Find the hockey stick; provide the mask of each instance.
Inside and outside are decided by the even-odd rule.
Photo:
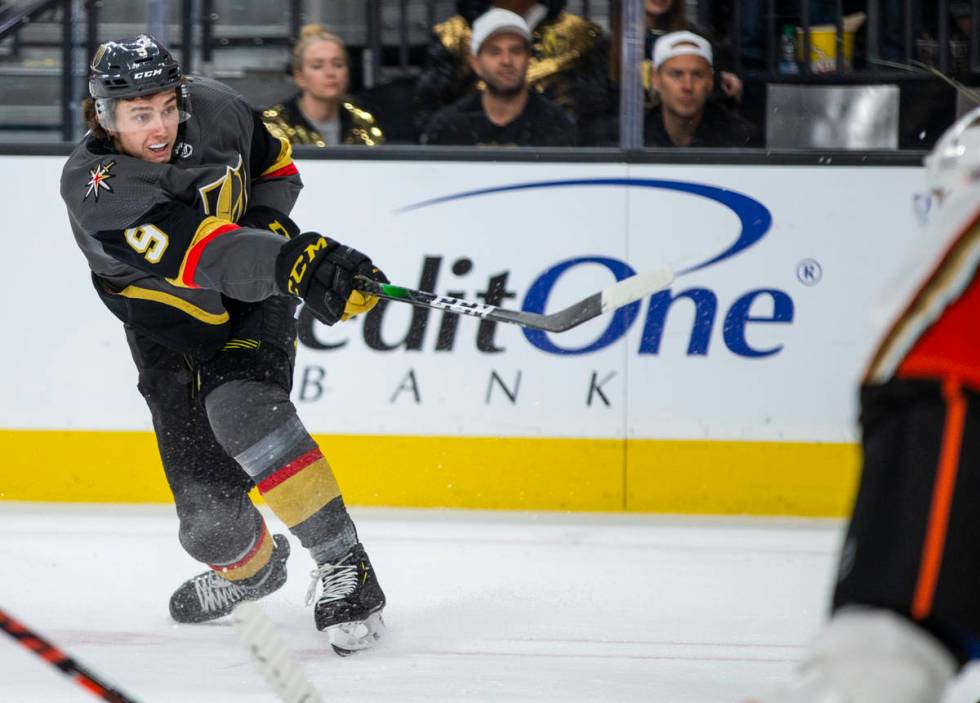
[[[20,644],[73,679],[81,686],[96,696],[112,703],[137,703],[135,700],[102,680],[52,644],[0,609],[0,628]]]
[[[300,666],[290,657],[288,649],[280,637],[273,623],[261,608],[255,602],[243,602],[232,611],[232,624],[240,640],[246,645],[256,666],[278,697],[285,703],[322,703],[321,697],[308,679]]]
[[[637,274],[614,284],[562,310],[548,314],[514,311],[498,307],[389,284],[382,284],[362,276],[355,276],[355,286],[360,291],[383,299],[409,303],[421,307],[432,308],[482,318],[487,320],[517,324],[528,328],[554,332],[564,332],[600,315],[617,309],[667,287],[673,282],[673,273],[670,269],[664,268],[649,272]]]

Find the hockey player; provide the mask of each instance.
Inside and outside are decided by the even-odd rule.
[[[274,138],[241,96],[215,81],[185,76],[167,48],[149,35],[102,44],[92,60],[86,114],[89,131],[64,166],[60,187],[73,232],[91,268],[93,284],[103,303],[122,321],[139,375],[139,389],[149,406],[164,468],[179,517],[179,540],[188,553],[211,568],[181,585],[170,599],[170,615],[180,623],[200,623],[228,614],[238,602],[262,598],[285,583],[289,543],[284,535],[272,536],[246,493],[254,486],[316,561],[312,594],[323,584],[314,612],[316,628],[327,631],[332,645],[342,655],[369,646],[380,636],[385,599],[326,460],[302,424],[289,397],[295,353],[295,307],[301,299],[319,320],[329,325],[370,309],[378,300],[353,290],[354,275],[387,280],[366,255],[314,232],[301,233],[288,215],[302,186],[287,140]]]
[[[980,551],[980,514],[971,503],[980,492],[980,279],[980,111],[977,107],[945,133],[925,162],[931,188],[929,221],[902,282],[905,293],[892,299],[900,304],[868,368],[861,390],[863,469],[859,491],[840,558],[831,619],[804,656],[794,683],[758,701],[762,703],[937,703],[961,666],[980,655]]]

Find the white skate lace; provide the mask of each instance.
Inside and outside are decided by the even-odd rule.
[[[207,572],[194,580],[194,585],[197,596],[204,612],[219,610],[237,602],[247,596],[247,590],[243,587],[220,577],[211,572]]]
[[[338,564],[323,563],[311,572],[311,582],[306,594],[306,606],[312,605],[315,598],[317,603],[326,603],[344,599],[354,591],[358,584],[357,565],[342,564],[349,558],[349,554]],[[316,599],[317,586],[322,581],[323,591],[318,599]]]

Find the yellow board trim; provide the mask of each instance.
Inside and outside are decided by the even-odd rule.
[[[176,308],[202,322],[213,325],[221,325],[229,321],[230,317],[227,311],[220,313],[211,313],[177,296],[165,292],[129,285],[117,294],[127,298],[145,300],[164,304]]]
[[[809,516],[814,517],[840,517],[849,514],[860,472],[860,445],[844,443],[804,443],[782,442],[639,440],[627,442],[627,506],[630,511],[649,512]]]
[[[855,444],[839,443],[565,439],[323,435],[315,437],[334,471],[347,504],[370,506],[433,507],[493,509],[818,516],[839,517],[848,514],[858,478],[860,450]],[[150,432],[0,430],[0,453],[5,459],[0,475],[0,499],[33,501],[170,503],[171,498],[160,464],[154,437]]]

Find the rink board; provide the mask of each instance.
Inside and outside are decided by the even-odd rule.
[[[848,509],[859,466],[856,444],[856,386],[875,337],[870,305],[897,271],[917,232],[909,204],[922,176],[914,167],[859,167],[301,161],[306,188],[292,216],[305,229],[317,228],[370,252],[394,282],[479,300],[501,289],[505,308],[554,311],[633,272],[669,266],[680,273],[672,289],[562,335],[546,335],[393,305],[332,329],[303,320],[293,395],[301,416],[336,469],[348,502],[365,505],[809,515],[842,515]],[[6,329],[23,331],[22,343],[3,345],[0,448],[8,463],[0,487],[2,498],[23,500],[166,501],[168,495],[120,325],[100,306],[71,238],[57,191],[61,157],[0,157],[5,192],[25,192],[2,245],[11,267],[3,281]]]
[[[840,516],[849,505],[857,475],[857,447],[852,444],[818,443],[513,438],[352,436],[315,435],[338,477],[347,502],[358,505],[534,510],[631,511],[641,512],[823,516]],[[170,501],[170,496],[159,463],[153,434],[144,432],[68,432],[26,430],[0,432],[9,471],[5,471],[0,499],[23,500],[126,503]]]

